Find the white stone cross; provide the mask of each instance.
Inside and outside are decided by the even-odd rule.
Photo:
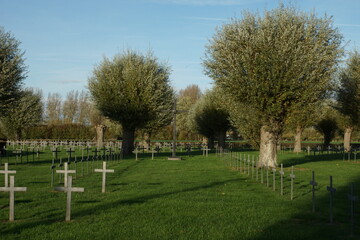
[[[106,177],[106,173],[114,173],[114,170],[112,169],[106,169],[106,163],[107,162],[103,161],[103,168],[101,169],[96,169],[93,171],[98,172],[102,172],[102,193],[105,193]]]
[[[76,187],[72,187],[72,176],[68,176],[67,179],[67,183],[69,184],[65,187],[55,187],[55,190],[58,191],[62,191],[67,193],[67,199],[66,212],[66,216],[65,220],[68,221],[72,220],[71,219],[71,198],[72,192],[84,192],[84,188]]]
[[[14,221],[14,196],[16,191],[27,191],[27,188],[25,187],[15,187],[15,183],[14,176],[10,176],[10,187],[0,187],[0,191],[8,192],[10,193],[9,210],[9,221]]]
[[[72,173],[76,173],[76,171],[74,170],[69,170],[68,168],[68,164],[66,161],[64,164],[64,170],[56,170],[56,173],[60,173],[64,174],[64,187],[67,187],[68,185],[68,174]]]
[[[4,170],[0,170],[0,174],[1,173],[5,175],[5,187],[8,187],[8,175],[11,174],[16,174],[16,170],[8,170],[8,163],[5,163],[5,168]]]

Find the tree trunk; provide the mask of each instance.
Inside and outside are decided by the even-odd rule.
[[[349,152],[351,149],[351,137],[353,129],[352,127],[348,127],[345,129],[344,136],[344,150],[345,152]]]
[[[219,131],[218,134],[218,143],[219,147],[222,147],[220,148],[225,149],[226,145],[225,141],[226,139],[226,131]]]
[[[214,137],[212,136],[208,138],[207,141],[207,145],[208,149],[214,149]]]
[[[103,148],[104,144],[104,138],[106,127],[105,125],[101,124],[95,126],[96,132],[96,145],[98,149],[101,148]]]
[[[134,149],[134,143],[135,133],[135,129],[128,129],[124,127],[123,130],[123,139],[122,146],[123,154],[126,155],[132,154],[132,153]]]
[[[303,129],[301,126],[297,126],[296,131],[294,146],[294,152],[298,153],[302,151],[301,142],[301,137]]]
[[[266,166],[273,168],[277,166],[277,152],[276,150],[277,146],[277,142],[275,137],[273,133],[269,132],[266,130],[266,126],[262,126],[261,128],[260,137],[260,148],[259,165],[262,167],[268,167]]]

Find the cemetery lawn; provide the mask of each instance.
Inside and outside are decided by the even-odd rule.
[[[141,154],[138,161],[133,158],[127,158],[117,162],[109,162],[107,167],[116,171],[107,175],[106,193],[101,193],[101,173],[87,173],[86,164],[82,175],[81,163],[77,164],[77,177],[73,179],[73,187],[85,187],[84,193],[73,193],[71,222],[65,222],[66,193],[54,191],[50,185],[51,173],[50,169],[52,156],[49,152],[41,154],[40,160],[14,164],[15,158],[11,157],[9,169],[17,171],[15,178],[15,186],[27,188],[27,192],[15,192],[15,222],[8,222],[8,210],[9,193],[0,191],[0,239],[140,239],[249,239],[253,240],[268,239],[360,239],[360,222],[359,207],[356,208],[355,236],[350,236],[349,211],[350,207],[347,197],[350,182],[356,182],[356,196],[360,195],[360,162],[352,161],[343,161],[343,154],[325,154],[318,156],[307,156],[303,154],[279,153],[279,163],[283,163],[285,168],[284,196],[280,195],[280,176],[276,172],[276,191],[272,191],[272,174],[269,173],[269,186],[262,184],[250,175],[239,173],[229,155],[220,159],[213,153],[206,158],[199,151],[197,156],[184,156],[184,161],[171,161],[165,160],[169,153],[160,155],[151,161],[151,155]],[[333,184],[336,189],[334,204],[334,224],[329,224],[329,194],[326,188],[329,184],[329,175],[333,175]],[[315,170],[315,179],[318,183],[316,194],[316,212],[312,213],[311,190],[311,170]],[[293,164],[295,169],[294,200],[290,201],[290,169]],[[4,186],[4,175],[0,174],[0,186]],[[58,173],[55,177],[55,186],[60,186]],[[245,154],[257,155],[257,152],[251,151]],[[96,168],[100,168],[101,162],[96,162]],[[74,163],[70,163],[71,169],[74,169]],[[2,164],[9,160],[1,159]]]

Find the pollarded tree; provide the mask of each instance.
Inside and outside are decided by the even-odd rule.
[[[47,98],[45,110],[45,119],[48,124],[60,124],[62,120],[62,102],[61,95],[58,93],[49,93]]]
[[[231,127],[229,119],[229,114],[225,106],[224,99],[221,97],[222,93],[220,89],[215,88],[210,91],[206,92],[200,99],[193,107],[190,111],[188,119],[189,125],[192,129],[205,136],[208,140],[208,147],[213,148],[214,144],[214,140],[217,139],[220,147],[225,148],[226,133]]]
[[[7,137],[15,139],[19,141],[22,137],[23,130],[27,127],[36,125],[42,121],[43,110],[42,95],[41,91],[37,90],[30,89],[26,89],[21,92],[21,97],[14,102],[9,109],[7,115],[1,118],[0,120],[6,131]]]
[[[257,121],[261,122],[260,145],[260,153],[259,162],[260,166],[276,167],[277,163],[277,143],[282,133],[285,121],[291,113],[305,103],[312,103],[323,97],[330,84],[330,79],[339,58],[342,54],[340,47],[342,37],[332,23],[332,19],[327,17],[319,18],[314,14],[308,14],[298,11],[292,7],[286,7],[282,5],[278,8],[270,11],[265,11],[263,16],[246,12],[240,20],[234,19],[231,23],[223,25],[217,32],[208,46],[204,64],[207,75],[214,79],[215,83],[231,95],[235,102],[241,103],[256,114]]]
[[[339,129],[338,124],[339,117],[339,112],[334,108],[333,107],[334,103],[329,100],[330,101],[327,101],[322,104],[321,113],[319,114],[319,118],[318,122],[314,125],[315,129],[323,135],[323,148],[326,149],[334,138],[336,134],[336,133]]]
[[[344,123],[345,127],[344,138],[344,147],[345,151],[350,151],[351,147],[350,148],[351,137],[353,130],[360,125],[360,56],[359,52],[355,51],[349,55],[346,68],[342,69],[340,73],[340,86],[337,92],[338,111],[344,115],[345,119]]]
[[[24,63],[24,57],[23,59],[24,52],[19,49],[20,42],[14,38],[10,32],[6,32],[1,26],[0,29],[0,116],[3,116],[9,108],[12,102],[21,97],[20,96],[22,82],[26,77],[26,67]]]
[[[151,53],[144,55],[129,50],[121,54],[117,55],[111,60],[106,58],[94,69],[92,77],[89,78],[89,89],[96,106],[103,114],[106,117],[121,124],[123,128],[123,148],[124,154],[130,154],[134,148],[134,134],[136,129],[144,128],[151,120],[155,119],[166,110],[170,110],[173,102],[174,94],[169,82],[170,68],[164,64],[159,63],[158,59]]]

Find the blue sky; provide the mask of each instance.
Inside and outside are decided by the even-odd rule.
[[[113,0],[0,0],[0,26],[4,27],[6,31],[11,31],[16,38],[22,42],[21,49],[25,50],[26,63],[29,71],[25,86],[43,89],[44,97],[50,92],[58,92],[65,96],[67,92],[73,89],[78,90],[86,89],[87,81],[95,65],[99,63],[105,56],[110,58],[128,48],[145,53],[150,48],[160,60],[169,64],[172,68],[171,81],[177,91],[191,84],[197,84],[203,90],[211,88],[212,82],[203,72],[201,64],[207,42],[214,35],[216,27],[228,22],[231,17],[241,18],[242,10],[259,11],[268,10],[278,6],[278,1],[258,0]],[[344,44],[347,50],[360,49],[360,0],[292,0],[296,7],[306,11],[315,10],[320,17],[325,13],[334,17],[334,22],[344,36]]]

